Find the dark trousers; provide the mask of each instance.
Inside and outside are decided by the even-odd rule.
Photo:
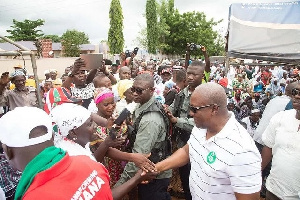
[[[170,183],[170,179],[168,178],[164,179],[155,179],[147,184],[139,184],[138,187],[138,199],[141,200],[171,200],[171,197],[167,190]]]
[[[185,199],[188,200],[192,200],[192,197],[190,192],[189,183],[189,177],[191,168],[191,164],[189,163],[179,168],[179,172],[181,181],[182,187],[184,191]]]
[[[279,198],[271,192],[267,190],[266,193],[266,199],[264,200],[282,200]]]

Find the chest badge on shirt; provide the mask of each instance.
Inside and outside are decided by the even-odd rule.
[[[209,154],[207,156],[207,161],[209,164],[213,164],[215,161],[217,157],[216,158],[216,153],[213,151],[209,152]]]

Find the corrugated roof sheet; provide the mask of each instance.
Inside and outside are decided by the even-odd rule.
[[[12,44],[8,43],[0,43],[0,49],[1,49],[5,51],[15,51],[20,49]],[[31,50],[37,50],[35,44],[34,46],[34,42],[30,41],[19,41],[15,43],[17,43],[21,45],[30,49]],[[88,50],[94,51],[95,49],[95,45],[89,44],[84,44],[79,46],[81,50],[90,51]],[[62,47],[61,43],[52,43],[52,50],[62,50]]]

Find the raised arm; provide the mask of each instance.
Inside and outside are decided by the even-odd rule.
[[[7,85],[10,81],[9,74],[9,72],[5,72],[1,75],[0,82],[0,94],[4,94],[3,93]]]
[[[202,46],[201,50],[204,56],[205,60],[205,70],[206,72],[210,72],[211,71],[210,66],[210,62],[209,57],[206,50],[205,46]]]
[[[70,90],[71,86],[73,82],[73,78],[75,74],[76,75],[79,72],[81,65],[76,63],[76,61],[73,66],[73,68],[71,72],[63,83],[62,86],[63,87],[64,87]]]

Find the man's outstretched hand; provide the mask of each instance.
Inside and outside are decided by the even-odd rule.
[[[139,179],[142,184],[145,184],[150,183],[148,182],[156,178],[156,176],[160,173],[155,171],[153,172],[146,172],[140,169],[136,174],[136,176],[139,176]]]
[[[155,164],[148,159],[149,156],[150,158],[151,153],[147,155],[139,153],[132,153],[132,162],[134,162],[136,166],[143,170],[143,171],[148,172],[153,172],[157,169],[155,169]]]

